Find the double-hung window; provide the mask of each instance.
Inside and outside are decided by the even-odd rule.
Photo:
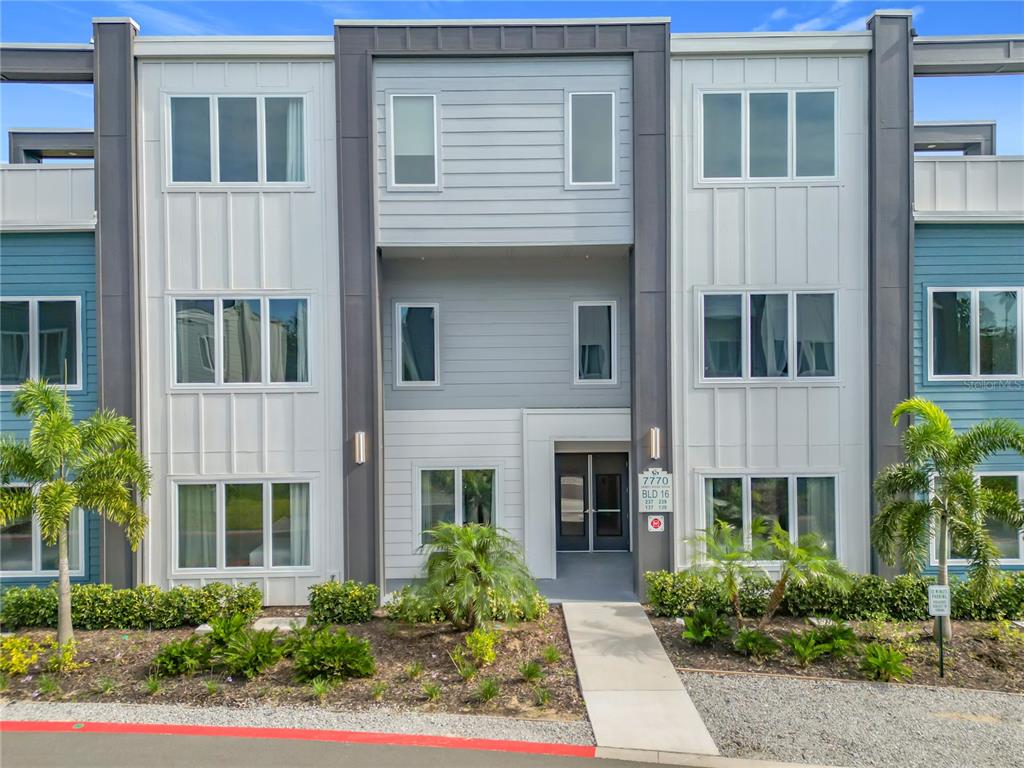
[[[616,94],[612,92],[581,92],[568,94],[568,112],[566,186],[605,186],[614,185],[616,181]]]
[[[396,386],[435,386],[440,384],[439,357],[439,308],[437,303],[412,303],[400,302],[395,305],[395,359],[394,364]]]
[[[311,566],[312,555],[310,483],[302,482],[253,480],[234,482],[180,483],[176,485],[175,549],[177,569],[301,568]]]
[[[1021,377],[1024,352],[1020,330],[1022,322],[1022,299],[1024,288],[936,288],[928,289],[928,305],[930,377],[934,379],[957,379],[988,378],[1011,379]]]
[[[63,386],[65,381],[70,389],[81,388],[82,366],[81,300],[77,297],[5,298],[0,301],[0,389],[14,389],[29,378],[43,378],[58,386]]]
[[[776,522],[786,531],[793,543],[806,534],[816,534],[834,556],[837,552],[838,509],[836,476],[827,475],[772,475],[758,476],[741,475],[705,477],[702,490],[707,526],[725,522],[743,533],[746,546],[753,543],[753,520],[764,520],[766,533],[770,533]]]
[[[445,467],[441,468],[422,468],[418,470],[421,538],[424,543],[429,541],[428,531],[440,523],[495,525],[497,516],[498,472],[496,467]]]
[[[212,298],[179,298],[174,301],[175,351],[175,383],[180,384],[263,384],[280,385],[309,383],[309,299],[298,297],[239,296]]]
[[[1024,565],[1024,529],[1017,529],[992,517],[986,517],[985,527],[999,554],[1000,564]],[[993,471],[978,474],[979,485],[984,489],[1010,495],[1024,502],[1024,472],[1000,472]],[[969,564],[969,554],[959,550],[951,544],[948,556],[949,564],[963,566]],[[931,547],[931,561],[934,566],[938,564],[937,542],[933,536]]]
[[[32,514],[9,521],[0,527],[0,572],[8,576],[42,576],[55,575],[58,570],[58,545],[45,542],[41,534],[38,518]],[[70,514],[68,530],[68,547],[69,571],[72,576],[82,575],[84,555],[83,543],[83,512],[76,507]],[[32,493],[29,487],[13,485],[5,488],[6,493]]]
[[[704,380],[773,380],[831,378],[836,377],[836,293],[827,291],[751,292],[705,293],[701,295],[702,372]]]
[[[574,384],[580,385],[591,384],[615,384],[617,380],[618,356],[616,338],[617,330],[616,301],[574,301]]]
[[[728,92],[703,92],[700,98],[701,180],[749,180],[826,179],[835,177],[837,163],[836,90],[759,90]]]
[[[303,96],[174,96],[170,98],[170,179],[172,183],[272,184],[303,184],[306,180],[305,133],[305,104]]]
[[[434,94],[389,94],[389,147],[390,151],[389,178],[391,188],[421,189],[433,190],[438,188],[437,116],[437,100]]]

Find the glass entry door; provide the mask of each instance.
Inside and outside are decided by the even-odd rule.
[[[624,453],[564,453],[555,456],[556,480],[555,498],[556,532],[556,547],[558,551],[629,551],[629,520],[628,455]]]

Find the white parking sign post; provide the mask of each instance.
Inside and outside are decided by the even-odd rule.
[[[928,602],[929,614],[939,619],[938,636],[940,677],[944,677],[944,648],[943,644],[944,634],[944,622],[950,615],[951,602],[949,585],[929,585],[928,590]]]

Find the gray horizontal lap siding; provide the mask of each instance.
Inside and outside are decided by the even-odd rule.
[[[385,410],[421,410],[469,408],[628,407],[630,403],[629,360],[629,304],[628,265],[626,257],[587,257],[580,255],[549,259],[533,257],[509,258],[476,258],[384,259],[382,270],[382,337]],[[393,364],[395,304],[402,301],[438,303],[440,320],[440,386],[427,388],[397,388]],[[573,385],[573,301],[612,299],[617,302],[618,381],[617,385]]]
[[[539,57],[448,59],[378,59],[374,66],[375,113],[377,140],[379,243],[385,245],[521,245],[562,243],[632,243],[632,119],[631,60],[628,56]],[[387,93],[435,93],[439,110],[441,188],[437,191],[397,191],[388,189]],[[618,138],[616,162],[617,187],[609,189],[565,189],[565,94],[579,91],[616,91]]]

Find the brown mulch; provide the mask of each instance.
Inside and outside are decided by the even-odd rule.
[[[953,642],[945,644],[945,678],[939,676],[938,647],[932,636],[932,622],[864,622],[850,621],[850,625],[862,642],[876,641],[895,646],[907,655],[904,662],[912,668],[912,675],[906,682],[915,684],[980,689],[1024,694],[1024,636],[1018,635],[1019,640],[997,639],[991,635],[998,626],[995,622],[953,622]],[[652,616],[651,621],[676,669],[778,674],[802,677],[830,678],[844,680],[866,680],[865,674],[859,670],[860,656],[856,653],[845,659],[821,658],[802,668],[785,645],[772,657],[762,662],[747,658],[733,650],[731,638],[706,646],[696,646],[681,637],[682,626],[673,619]],[[788,633],[812,628],[805,620],[778,616],[765,631],[780,642]],[[746,626],[755,626],[756,622],[747,620]],[[735,619],[730,619],[731,627],[736,628]]]
[[[378,706],[434,712],[486,714],[550,720],[579,720],[586,716],[560,607],[552,606],[548,615],[538,621],[500,627],[496,661],[482,669],[469,683],[461,678],[447,653],[464,641],[466,633],[453,631],[448,625],[409,625],[378,617],[368,623],[346,626],[350,633],[369,640],[379,668],[372,678],[340,682],[318,703],[325,708],[341,710],[369,709]],[[287,658],[251,681],[210,672],[182,678],[162,678],[158,693],[147,694],[146,682],[156,650],[169,640],[189,637],[191,628],[159,631],[75,631],[79,661],[88,661],[90,666],[58,677],[61,692],[42,696],[38,686],[44,671],[39,664],[27,676],[10,678],[0,698],[235,706],[306,706],[317,703],[310,686],[295,681],[291,661]],[[481,678],[493,678],[500,686],[500,693],[488,703],[477,700],[476,691]],[[519,673],[520,664],[536,660],[544,670],[540,683],[525,683]],[[541,651],[550,644],[560,649],[560,661],[544,664]],[[422,688],[428,682],[441,686],[440,699],[429,703]],[[537,684],[551,694],[547,704],[539,707],[534,698]],[[423,673],[415,679],[409,679],[408,667],[416,661],[423,665]],[[18,633],[40,640],[52,638],[53,632],[29,631]],[[377,683],[387,686],[378,702],[372,696]],[[266,616],[292,613],[268,608]],[[113,688],[103,694],[103,685]]]

